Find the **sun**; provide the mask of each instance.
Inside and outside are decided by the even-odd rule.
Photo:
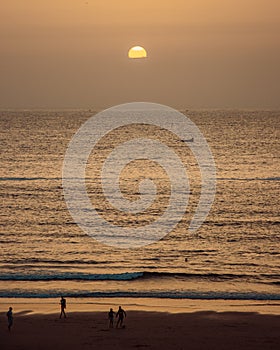
[[[128,57],[132,59],[148,58],[147,57],[147,53],[145,49],[143,47],[139,46],[135,46],[131,48],[130,48],[128,52]]]

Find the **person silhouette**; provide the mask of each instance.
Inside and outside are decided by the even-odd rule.
[[[122,308],[120,305],[117,313],[116,316],[117,319],[118,317],[117,325],[116,323],[116,328],[118,328],[119,324],[121,328],[123,324],[124,317],[126,317],[126,313]]]
[[[61,297],[60,304],[61,306],[61,310],[60,317],[61,319],[63,313],[64,317],[65,319],[66,317],[66,312],[65,314],[66,304],[66,299],[62,296]]]
[[[11,328],[13,324],[13,314],[12,309],[13,311],[12,307],[9,307],[9,309],[6,315],[7,315],[8,321],[8,330],[11,331]]]
[[[114,317],[115,313],[111,307],[110,310],[108,313],[109,324],[109,328],[113,328]]]

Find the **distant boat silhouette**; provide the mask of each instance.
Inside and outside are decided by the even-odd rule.
[[[194,142],[194,138],[192,137],[191,139],[181,140],[181,142]]]

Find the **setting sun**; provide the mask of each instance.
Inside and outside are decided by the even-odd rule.
[[[145,58],[147,57],[147,53],[145,49],[143,47],[139,46],[135,46],[131,48],[130,49],[128,53],[128,57],[133,59],[137,58],[135,59],[141,58]]]

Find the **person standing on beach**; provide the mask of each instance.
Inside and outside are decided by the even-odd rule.
[[[114,318],[115,313],[111,307],[110,310],[108,314],[109,324],[109,328],[113,328],[113,324]]]
[[[126,317],[126,312],[123,310],[121,306],[119,306],[119,309],[116,315],[116,319],[117,317],[118,319],[116,327],[117,328],[118,328],[119,324],[121,328],[123,323],[124,317]]]
[[[7,315],[8,321],[8,330],[11,331],[11,328],[13,324],[13,314],[12,309],[13,311],[12,307],[9,307],[9,309],[6,315]]]
[[[60,317],[61,319],[63,313],[64,317],[65,319],[66,317],[66,312],[65,314],[66,304],[66,299],[62,296],[61,297],[60,304],[61,306],[61,310]]]

